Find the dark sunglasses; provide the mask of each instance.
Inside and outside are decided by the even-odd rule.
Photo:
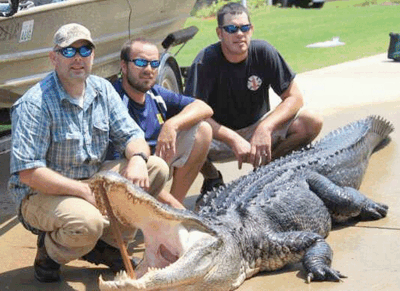
[[[61,53],[64,57],[69,58],[71,58],[75,56],[77,52],[78,52],[81,57],[87,57],[91,55],[93,50],[94,49],[90,46],[86,45],[78,48],[73,47],[69,47],[61,48],[54,51]]]
[[[140,67],[145,67],[150,63],[151,68],[158,68],[160,65],[160,61],[158,60],[154,60],[150,61],[145,59],[132,59],[127,61],[132,62],[137,66]]]
[[[222,27],[227,33],[232,34],[236,33],[240,28],[240,31],[244,33],[249,31],[251,29],[252,25],[251,24],[247,24],[245,25],[238,26],[234,25],[230,25],[222,26]]]

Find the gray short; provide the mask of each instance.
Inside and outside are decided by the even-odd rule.
[[[186,163],[192,151],[194,145],[196,134],[200,125],[197,124],[188,130],[178,132],[176,143],[176,154],[168,165],[169,165],[170,169],[170,178],[172,177],[174,168],[178,168],[183,167]]]
[[[210,147],[208,155],[208,159],[213,162],[227,162],[231,161],[236,160],[236,158],[233,151],[226,143],[213,139]],[[280,128],[272,133],[272,144],[274,145],[280,141],[285,139],[287,135],[288,130],[291,124],[298,118],[299,114],[302,110],[301,108],[294,117],[286,123]],[[265,119],[273,111],[269,111],[257,122],[249,126],[235,131],[237,133],[249,142],[253,135],[255,130],[261,121]]]

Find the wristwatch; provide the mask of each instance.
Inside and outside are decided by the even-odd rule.
[[[139,156],[143,158],[143,159],[146,163],[148,162],[148,158],[146,154],[142,152],[140,152],[133,154],[132,157],[135,156]]]

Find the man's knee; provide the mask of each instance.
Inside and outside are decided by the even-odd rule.
[[[315,111],[309,111],[309,121],[307,125],[307,132],[309,136],[310,136],[312,140],[315,139],[320,132],[322,128],[323,124],[323,119],[321,115]]]
[[[171,166],[175,168],[175,171],[187,166],[189,167],[196,166],[200,163],[202,164],[206,158],[212,139],[212,129],[209,123],[204,121],[201,121],[189,130],[184,132],[181,132],[178,140],[177,141],[177,151]]]
[[[323,119],[321,115],[315,111],[313,111],[308,109],[302,111],[301,114],[298,119],[299,124],[297,125],[302,129],[299,129],[304,137],[305,137],[310,141],[314,140],[317,137],[321,130],[323,125]]]
[[[200,156],[202,156],[208,152],[212,139],[212,129],[209,123],[204,121],[202,121],[201,123],[200,121],[195,137],[195,142],[191,151],[190,156],[193,156],[193,154]]]
[[[212,138],[212,130],[211,126],[208,122],[204,121],[203,121],[199,123],[199,126],[196,137],[196,140],[200,140],[208,144],[208,146],[211,142]]]
[[[83,243],[81,246],[85,246],[89,243],[95,243],[102,236],[104,227],[106,222],[104,216],[95,208],[90,210],[90,206],[83,210],[78,213],[75,213],[75,218],[71,219],[64,227],[64,232],[74,237],[80,236],[85,239],[78,240]],[[75,245],[76,246],[80,246],[77,239]]]

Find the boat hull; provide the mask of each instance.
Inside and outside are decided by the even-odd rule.
[[[121,46],[127,39],[144,38],[154,43],[161,49],[161,43],[168,34],[182,28],[196,1],[193,0],[78,0],[69,0],[64,2],[54,3],[31,8],[17,13],[12,17],[0,18],[0,107],[10,107],[27,90],[50,72],[53,68],[49,60],[48,55],[53,46],[52,38],[57,29],[64,24],[75,22],[84,25],[91,31],[93,39],[96,45],[93,73],[103,77],[111,77],[119,72],[119,58]]]

